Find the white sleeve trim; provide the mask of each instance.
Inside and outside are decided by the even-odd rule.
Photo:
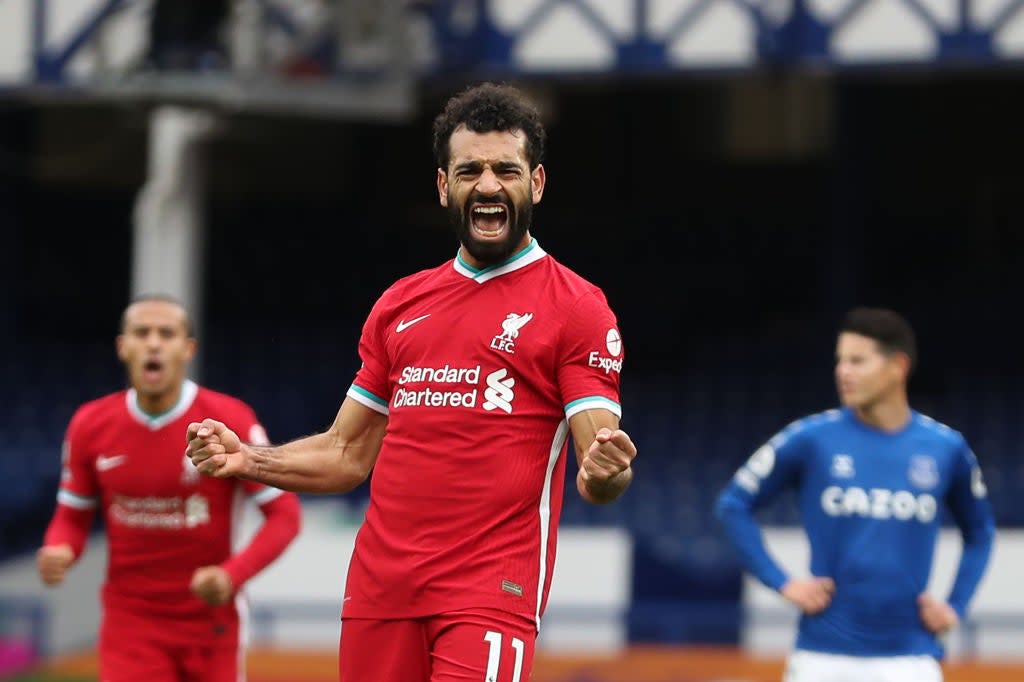
[[[346,395],[355,401],[383,415],[389,415],[389,410],[386,403],[382,404],[381,399],[353,384],[348,390]]]
[[[82,496],[63,489],[59,489],[57,496],[58,503],[79,510],[87,510],[95,508],[97,504],[97,498]]]
[[[268,486],[264,489],[251,495],[250,498],[255,504],[261,506],[270,502],[277,498],[285,492],[277,488],[271,487]]]
[[[611,412],[621,419],[622,415],[621,404],[601,396],[593,396],[576,400],[571,402],[565,406],[566,420],[583,411],[594,409],[603,409]]]

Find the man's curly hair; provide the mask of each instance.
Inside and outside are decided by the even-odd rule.
[[[450,138],[457,128],[463,125],[472,132],[483,133],[496,131],[503,132],[521,130],[526,134],[525,153],[531,169],[541,163],[545,149],[546,135],[538,110],[521,91],[511,86],[502,84],[485,83],[468,88],[450,99],[433,123],[433,146],[435,158],[440,168],[447,169],[450,158]]]

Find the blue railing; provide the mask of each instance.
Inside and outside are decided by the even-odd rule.
[[[571,21],[603,43],[613,58],[599,70],[623,73],[661,73],[717,66],[701,61],[689,63],[671,57],[672,46],[691,39],[718,12],[726,8],[745,28],[721,39],[730,42],[750,57],[718,65],[730,68],[864,65],[843,55],[837,46],[838,37],[883,2],[896,4],[906,24],[928,35],[935,49],[910,57],[865,54],[865,60],[877,67],[913,63],[930,66],[994,65],[1013,60],[996,48],[997,36],[1013,22],[1024,21],[1024,0],[1011,0],[978,25],[976,0],[959,0],[952,16],[938,16],[932,7],[917,0],[849,0],[832,15],[821,14],[812,1],[760,2],[753,0],[701,0],[680,10],[676,16],[661,16],[654,27],[652,0],[634,0],[624,21],[629,29],[625,31],[588,0],[543,0],[513,22],[504,19],[502,0],[477,0],[471,3],[439,0],[413,4],[410,10],[427,16],[440,60],[432,67],[436,72],[466,74],[572,72],[576,67],[524,63],[516,54],[541,31],[551,28],[554,16],[571,17]],[[58,42],[48,33],[56,0],[34,0],[32,18],[32,50],[36,81],[43,84],[70,84],[69,62],[97,36],[106,19],[140,0],[104,0]],[[299,32],[297,20],[286,7],[259,0],[267,26],[294,37]],[[324,48],[324,41],[338,40],[337,35],[327,32],[303,50],[329,74],[340,75],[339,63],[331,63],[338,51]]]

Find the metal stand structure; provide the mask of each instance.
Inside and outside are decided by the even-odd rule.
[[[75,97],[209,106],[234,111],[283,113],[355,119],[402,120],[413,114],[414,78],[407,55],[408,14],[401,0],[356,0],[308,2],[257,0],[234,0],[230,17],[222,29],[228,62],[190,70],[164,70],[147,61],[145,36],[149,29],[149,3],[145,0],[93,0],[88,11],[79,11],[74,30],[60,32],[57,27],[70,19],[54,20],[55,0],[34,0],[31,11],[33,79],[25,91],[35,97]]]
[[[138,194],[134,212],[134,234],[131,291],[133,296],[148,293],[169,293],[179,298],[191,313],[196,325],[201,324],[204,239],[203,201],[205,182],[205,165],[202,153],[202,142],[216,130],[216,116],[207,111],[167,105],[154,109],[151,117],[147,181]],[[195,361],[191,371],[198,377],[201,368]]]

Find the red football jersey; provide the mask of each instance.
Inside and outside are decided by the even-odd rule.
[[[174,638],[209,635],[211,623],[235,629],[238,618],[235,604],[212,609],[190,593],[189,586],[195,568],[223,563],[232,553],[235,530],[241,519],[241,503],[246,495],[262,506],[283,493],[257,483],[201,476],[185,454],[185,434],[188,423],[212,416],[224,422],[248,442],[266,444],[267,437],[253,410],[241,401],[185,381],[178,404],[166,413],[152,417],[139,409],[134,389],[115,393],[80,406],[70,422],[64,446],[64,468],[57,502],[75,509],[91,509],[99,505],[104,515],[109,547],[107,577],[102,593],[105,610],[175,618]]]
[[[624,352],[616,321],[601,290],[549,257],[535,241],[501,265],[477,271],[460,258],[398,281],[381,296],[366,321],[359,348],[363,364],[347,396],[389,416],[387,431],[372,477],[370,503],[351,562],[343,607],[343,617],[412,618],[466,608],[497,608],[539,620],[545,604],[555,558],[556,531],[562,504],[569,416],[588,409],[605,408],[620,416],[619,382]]]

